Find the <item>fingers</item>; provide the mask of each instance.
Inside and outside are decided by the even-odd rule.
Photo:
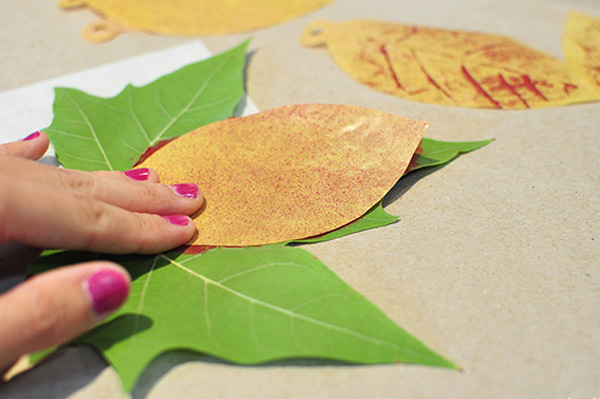
[[[157,184],[138,184],[143,181],[149,181],[154,176],[158,179],[156,172],[144,168],[111,175],[97,175],[71,170],[54,170],[59,175],[56,183],[66,190],[79,195],[88,196],[101,201],[130,211],[161,214],[192,214],[200,207],[203,201],[202,193],[195,184],[185,183],[171,185]]]
[[[32,160],[36,160],[42,157],[47,151],[49,144],[49,138],[44,132],[37,131],[19,141],[9,143],[0,145],[0,155],[9,155]]]
[[[133,180],[139,182],[147,182],[156,183],[160,182],[159,176],[154,170],[146,168],[138,168],[123,172],[111,171],[96,171],[91,173],[98,176],[109,177],[115,179],[127,181]]]
[[[151,213],[164,215],[175,214],[189,215],[197,211],[202,204],[203,200],[202,194],[195,184],[181,184],[170,186],[159,184],[142,184],[157,182],[159,178],[155,171],[144,168],[125,172],[97,172],[93,173],[50,167],[36,163],[12,157],[0,157],[0,176],[10,174],[9,179],[15,184],[21,184],[36,185],[45,193],[52,190],[62,190],[72,195],[77,195],[98,200],[134,212]]]
[[[0,312],[2,319],[0,326],[0,370],[24,354],[61,344],[75,338],[122,305],[129,293],[130,279],[126,271],[119,266],[109,262],[93,262],[61,268],[35,277],[18,286],[0,297]]]
[[[80,249],[111,253],[138,253],[145,254],[161,252],[184,244],[192,238],[195,232],[195,226],[190,218],[180,214],[168,216],[161,216],[154,214],[132,212],[110,204],[66,190],[55,190],[48,188],[40,199],[38,186],[27,184],[17,184],[9,191],[0,192],[0,217],[10,229],[0,230],[0,242],[17,241],[36,246],[49,248]]]

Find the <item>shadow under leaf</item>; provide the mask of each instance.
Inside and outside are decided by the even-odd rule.
[[[109,349],[114,345],[143,331],[150,329],[154,323],[150,317],[139,314],[127,313],[129,314],[123,314],[107,322],[102,324],[91,330],[75,342],[85,343],[93,342],[93,346],[101,351],[105,351]]]
[[[146,397],[155,384],[173,369],[183,364],[190,363],[219,365],[242,368],[272,368],[293,367],[297,368],[304,367],[365,367],[365,365],[360,365],[344,362],[324,359],[306,358],[285,359],[254,365],[241,365],[190,350],[175,350],[163,353],[154,359],[143,372],[140,376],[134,388],[131,393],[132,399],[141,399]]]
[[[99,377],[107,367],[106,363],[100,354],[92,348],[85,345],[62,347],[44,359],[40,364],[16,376],[6,383],[0,383],[0,397],[14,399],[62,399],[70,397],[86,387]]]
[[[402,177],[394,186],[384,197],[382,201],[382,205],[384,208],[395,202],[397,200],[411,188],[420,180],[428,175],[437,171],[445,165],[439,165],[441,166],[430,167],[414,171]]]

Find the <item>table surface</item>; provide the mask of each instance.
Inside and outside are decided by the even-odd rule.
[[[433,173],[418,173],[401,180],[386,210],[403,217],[399,224],[305,247],[402,326],[465,369],[459,372],[427,367],[398,365],[344,366],[308,361],[287,361],[255,367],[234,366],[209,358],[178,352],[163,355],[146,370],[132,394],[133,398],[322,398],[555,398],[590,399],[600,397],[600,134],[600,103],[526,111],[479,110],[423,104],[395,98],[363,87],[339,70],[325,49],[304,49],[297,38],[311,20],[324,17],[336,21],[365,18],[503,34],[561,59],[561,36],[568,10],[578,10],[600,17],[598,0],[420,0],[338,0],[333,4],[289,23],[252,33],[202,38],[214,53],[231,47],[253,36],[247,72],[247,92],[260,110],[287,104],[320,102],[357,104],[432,123],[426,136],[446,140],[497,139],[489,146],[464,156]],[[52,0],[3,0],[0,4],[1,41],[0,91],[6,90],[187,42],[192,39],[127,33],[106,44],[94,45],[81,40],[80,31],[97,17],[87,10],[60,11]],[[116,374],[90,347],[66,348],[47,362],[0,386],[1,398],[125,398]]]

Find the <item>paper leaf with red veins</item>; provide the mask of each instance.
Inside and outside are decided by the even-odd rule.
[[[246,117],[230,119],[208,125],[180,137],[164,146],[139,165],[156,170],[164,183],[195,182],[202,188],[207,205],[194,219],[198,233],[191,245],[250,246],[281,242],[315,236],[339,228],[360,217],[379,202],[406,170],[427,126],[424,122],[412,120],[370,109],[347,105],[305,104],[281,107]]]
[[[598,92],[600,92],[600,19],[572,11],[569,15],[563,39],[563,51],[569,65],[580,72],[584,76],[588,77]]]
[[[402,98],[428,103],[468,107],[502,109],[519,109],[548,107],[593,101],[597,101],[600,97],[586,79],[563,63],[547,55],[523,45],[507,37],[497,35],[403,25],[378,21],[356,20],[336,24],[329,21],[317,21],[308,26],[301,38],[302,44],[308,47],[326,45],[339,67],[356,80],[376,90]]]
[[[83,37],[93,42],[102,42],[112,39],[124,30],[134,30],[172,35],[194,36],[223,34],[253,30],[277,24],[295,18],[334,1],[332,0],[226,0],[125,0],[60,0],[59,5],[63,8],[88,7],[102,15],[105,19],[91,24],[84,30]]]

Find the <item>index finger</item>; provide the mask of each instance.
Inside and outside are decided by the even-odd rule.
[[[42,157],[46,152],[49,146],[49,139],[47,135],[40,130],[29,135],[21,140],[0,145],[0,155],[10,155],[31,160],[36,160]]]

